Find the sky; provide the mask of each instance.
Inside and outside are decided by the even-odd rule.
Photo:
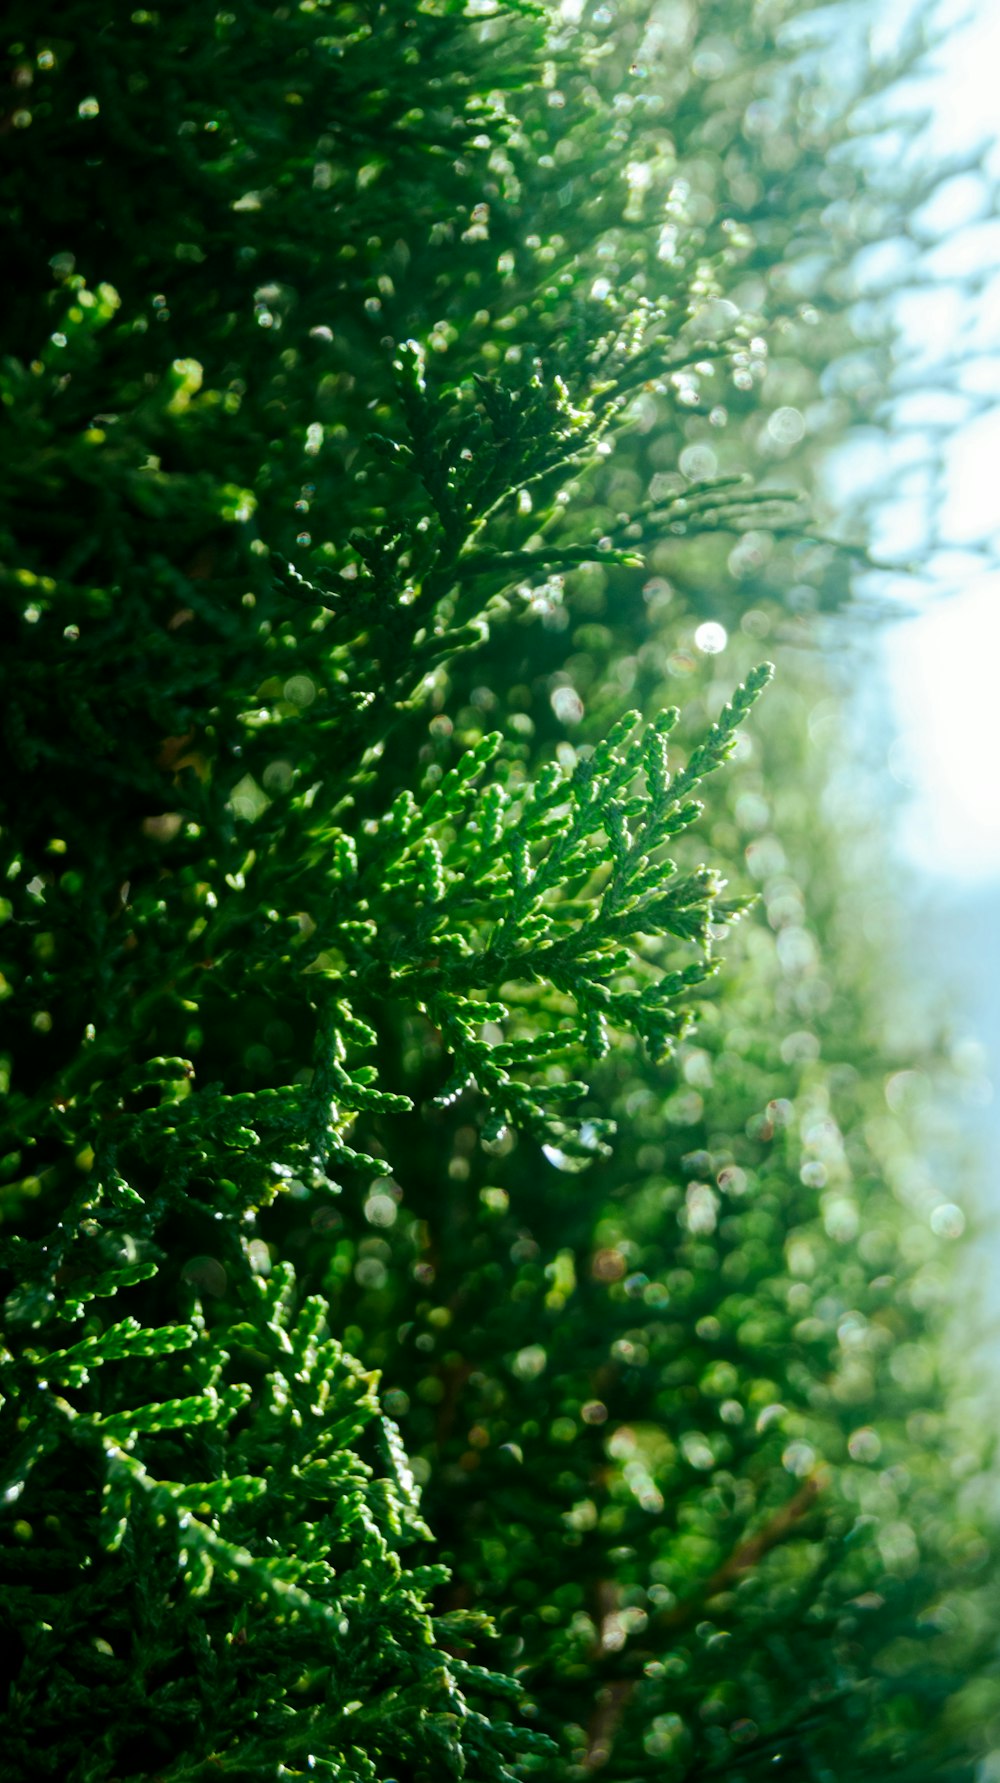
[[[880,650],[885,709],[868,733],[884,751],[894,791],[893,869],[899,894],[902,967],[913,1009],[938,1013],[957,1069],[957,1142],[972,1144],[973,1171],[963,1164],[955,1193],[971,1214],[975,1239],[964,1264],[969,1293],[966,1320],[995,1356],[1000,1339],[1000,1198],[993,1161],[1000,1152],[1000,91],[1000,0],[947,0],[937,11],[944,32],[918,96],[930,112],[922,150],[936,159],[971,157],[975,166],[946,179],[912,222],[930,287],[906,291],[895,303],[901,337],[897,398],[880,458],[894,491],[875,517],[874,551],[888,561],[917,561],[919,575],[879,580],[902,614],[882,629]],[[955,1172],[954,1140],[946,1146],[944,1167]]]
[[[919,96],[932,110],[923,145],[929,155],[945,158],[979,150],[982,172],[966,171],[947,180],[913,221],[935,289],[909,292],[897,306],[904,342],[897,436],[891,445],[897,494],[878,516],[875,548],[896,560],[931,549],[918,583],[901,583],[897,593],[919,615],[891,624],[884,639],[884,663],[896,737],[889,759],[890,772],[908,794],[900,814],[898,840],[902,858],[939,887],[985,895],[993,886],[1000,920],[1000,224],[995,191],[1000,184],[1000,0],[967,0],[938,8],[944,33]],[[920,465],[916,442],[922,423],[937,421],[951,431],[938,445],[941,475],[938,493],[931,488],[931,470]],[[957,342],[959,362],[948,364]],[[1000,966],[993,963],[1000,994]]]

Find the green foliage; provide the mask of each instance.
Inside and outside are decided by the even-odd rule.
[[[27,1349],[6,1376],[22,1407],[23,1440],[4,1485],[6,1503],[30,1506],[43,1480],[50,1509],[42,1534],[22,1519],[13,1526],[28,1564],[12,1570],[5,1611],[25,1629],[24,1681],[8,1714],[5,1759],[11,1774],[98,1777],[123,1767],[168,1777],[273,1774],[277,1752],[289,1769],[367,1781],[401,1765],[436,1763],[448,1774],[462,1771],[464,1753],[486,1778],[508,1775],[499,1756],[513,1732],[464,1706],[460,1686],[503,1699],[504,1681],[453,1659],[446,1674],[421,1596],[441,1580],[442,1568],[402,1568],[399,1543],[426,1534],[397,1432],[379,1412],[373,1382],[328,1334],[324,1300],[298,1297],[288,1265],[245,1279],[243,1322],[210,1331],[196,1299],[189,1324],[146,1329],[130,1317],[61,1350]],[[81,1522],[77,1501],[47,1463],[69,1455],[77,1478],[100,1486],[99,1510]],[[182,1398],[146,1402],[161,1357],[183,1351]],[[70,1398],[114,1364],[146,1364],[118,1371],[118,1389],[86,1412]],[[60,1723],[41,1751],[38,1742],[53,1677],[59,1680]],[[375,1427],[371,1465],[360,1456],[367,1426]]]
[[[963,1674],[979,1677],[981,1532],[946,1470],[931,1232],[911,1223],[906,1137],[888,1138],[863,967],[829,968],[815,922],[841,907],[836,846],[805,783],[806,710],[778,699],[754,742],[739,729],[768,677],[757,644],[843,596],[845,557],[772,470],[812,415],[818,440],[843,426],[867,375],[838,308],[819,331],[818,282],[835,297],[828,205],[851,251],[866,226],[856,156],[794,36],[797,7],[596,10],[328,4],[150,12],[65,1],[42,23],[23,5],[9,22],[19,157],[1,177],[21,264],[0,380],[11,473],[3,491],[4,721],[12,764],[4,810],[3,1449],[4,1775],[104,1781],[320,1774],[367,1783],[555,1777],[813,1776],[972,1775]],[[717,682],[693,641],[698,619],[723,615],[742,666]],[[744,924],[726,975],[712,957],[759,880],[770,924]],[[779,123],[795,107],[802,152],[786,155]]]
[[[751,831],[776,923],[706,1008],[666,1084],[619,1049],[604,1071],[600,1102],[619,1118],[614,1160],[538,1197],[522,1152],[480,1161],[459,1127],[448,1168],[466,1195],[461,1214],[417,1203],[428,1224],[421,1255],[434,1265],[415,1324],[386,1370],[408,1397],[396,1409],[429,1477],[425,1505],[468,1590],[496,1614],[578,1765],[594,1765],[603,1750],[612,1775],[689,1775],[715,1763],[743,1775],[781,1755],[796,1774],[875,1776],[917,1727],[925,1766],[938,1704],[959,1691],[991,1613],[975,1596],[989,1557],[972,1504],[954,1505],[951,1467],[975,1467],[975,1447],[947,1429],[945,1372],[928,1347],[928,1308],[942,1295],[941,1242],[927,1220],[948,1190],[936,1190],[900,1236],[899,1200],[910,1203],[920,1174],[882,1094],[903,1062],[860,1041],[857,981],[830,982],[785,861],[774,867],[775,834]],[[944,1775],[967,1775],[967,1755],[949,1730]],[[837,860],[809,837],[812,870],[834,877]],[[782,760],[795,733],[786,708],[773,740]],[[402,1178],[406,1206],[429,1165],[411,1163]],[[372,1296],[350,1309],[359,1326],[375,1317]],[[844,1754],[830,1762],[830,1715]]]

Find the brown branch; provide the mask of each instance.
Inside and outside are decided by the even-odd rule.
[[[822,1475],[812,1473],[789,1501],[778,1509],[761,1529],[741,1543],[703,1584],[695,1596],[657,1614],[651,1621],[654,1629],[671,1632],[688,1626],[706,1603],[759,1563],[768,1552],[795,1532],[796,1526],[810,1511],[825,1482]]]
[[[652,1617],[649,1626],[656,1633],[674,1633],[688,1627],[701,1612],[706,1604],[758,1564],[768,1552],[796,1533],[798,1526],[811,1510],[826,1481],[825,1476],[818,1472],[809,1476],[789,1501],[780,1507],[758,1531],[741,1542],[702,1584],[694,1595]],[[587,1770],[598,1770],[610,1760],[615,1737],[636,1686],[636,1679],[618,1679],[605,1686],[589,1727],[587,1749],[583,1762]]]

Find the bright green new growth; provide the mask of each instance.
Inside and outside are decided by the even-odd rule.
[[[529,4],[347,4],[125,11],[67,0],[42,24],[25,4],[8,23],[19,158],[4,180],[20,264],[1,387],[11,473],[3,492],[5,802],[3,1222],[3,1776],[87,1783],[325,1774],[347,1783],[664,1778],[851,1777],[970,1775],[983,1610],[973,1589],[984,1546],[973,1511],[954,1504],[932,1326],[935,1259],[895,1204],[913,1193],[904,1140],[884,1135],[883,1057],[869,1041],[857,971],[839,983],[805,917],[835,895],[836,843],[784,798],[801,777],[805,715],[767,700],[737,750],[738,731],[769,675],[758,640],[803,604],[836,605],[841,567],[759,444],[764,411],[821,412],[816,363],[848,349],[795,290],[827,211],[857,195],[829,107],[787,97],[782,7],[591,8],[580,23]],[[740,662],[714,682],[690,645],[693,624],[721,611]],[[759,880],[770,925],[745,923],[725,974],[711,956]],[[768,121],[794,102],[803,152],[790,166]],[[761,390],[771,324],[784,347]]]
[[[688,1018],[676,1001],[708,974],[700,963],[668,971],[647,943],[659,935],[697,942],[707,954],[712,924],[730,921],[744,906],[719,898],[719,876],[704,867],[681,879],[662,850],[697,819],[702,807],[687,796],[730,752],[736,727],[768,678],[765,668],[754,672],[673,781],[668,768],[666,739],[679,714],[671,709],[631,743],[640,715],[628,713],[570,775],[551,763],[533,784],[519,781],[512,795],[500,778],[477,784],[504,741],[491,732],[436,783],[421,804],[404,790],[383,818],[369,820],[358,846],[343,830],[316,829],[310,839],[333,860],[333,888],[309,909],[321,951],[312,966],[337,985],[415,1005],[437,1027],[456,1067],[436,1101],[446,1107],[469,1087],[477,1086],[489,1109],[487,1132],[497,1137],[509,1123],[587,1155],[555,1109],[585,1094],[587,1085],[540,1071],[543,1061],[607,1054],[610,1029],[630,1028],[646,1040],[652,1058],[663,1058]],[[342,1045],[328,1070],[337,1098],[352,1110],[408,1106],[367,1087],[344,1069]],[[501,1029],[500,1041],[481,1037],[484,1022]],[[643,988],[615,988],[628,972]],[[589,1150],[599,1150],[598,1131],[591,1120]]]

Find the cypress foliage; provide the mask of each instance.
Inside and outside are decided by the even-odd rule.
[[[5,982],[3,1627],[9,1679],[2,1774],[80,1780],[324,1774],[341,1779],[759,1775],[972,1775],[961,1676],[977,1666],[979,1529],[951,1499],[932,1316],[933,1235],[897,1209],[913,1172],[876,1106],[889,1061],[865,1038],[864,965],[839,978],[812,935],[782,838],[820,923],[837,859],[786,791],[805,718],[787,697],[747,742],[740,728],[769,676],[755,642],[843,594],[845,564],[761,460],[794,444],[824,356],[845,367],[836,319],[814,355],[818,239],[866,227],[836,111],[800,82],[794,8],[565,9],[323,4],[147,11],[62,0],[44,18],[15,5],[5,201],[18,276],[1,377],[9,474],[4,492]],[[698,670],[693,625],[746,611],[728,684]],[[714,955],[760,880],[768,907],[720,977]],[[815,427],[840,427],[864,384],[855,369]],[[762,311],[785,349],[762,399]]]

